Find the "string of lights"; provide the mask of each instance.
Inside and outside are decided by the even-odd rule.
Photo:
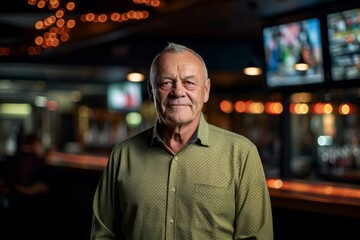
[[[90,24],[99,24],[109,22],[120,23],[128,21],[140,21],[148,18],[150,14],[147,10],[131,10],[120,12],[116,11],[109,13],[99,13],[91,12],[79,14],[72,14],[76,8],[76,3],[72,1],[48,0],[27,0],[27,4],[42,10],[51,11],[50,15],[43,19],[40,19],[35,22],[34,27],[40,33],[34,38],[33,43],[25,43],[21,48],[26,50],[26,54],[30,55],[39,55],[45,50],[49,50],[58,47],[61,43],[65,43],[71,39],[71,32],[77,27],[79,22]],[[160,7],[160,0],[131,0],[132,3],[136,5],[145,5],[149,7]],[[0,46],[0,56],[10,56],[17,51],[10,46]]]

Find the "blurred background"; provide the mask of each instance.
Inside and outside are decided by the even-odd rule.
[[[204,108],[204,114],[210,123],[244,135],[253,141],[259,149],[273,202],[275,239],[358,239],[360,235],[356,229],[360,216],[360,118],[360,3],[347,0],[151,0],[18,0],[4,3],[0,9],[0,239],[19,239],[30,234],[48,239],[88,239],[90,234],[92,196],[110,152],[116,143],[151,126],[156,119],[155,109],[149,99],[146,88],[151,61],[170,41],[188,46],[202,55],[207,65],[212,86],[210,99]],[[51,190],[41,194],[46,196],[39,205],[47,207],[44,214],[35,211],[26,215],[17,202],[14,170],[19,154],[23,152],[26,136],[33,133],[40,137],[43,151],[45,179]],[[27,174],[21,171],[19,178]]]

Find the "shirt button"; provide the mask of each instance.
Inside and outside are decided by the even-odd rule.
[[[175,220],[171,219],[169,220],[170,224],[173,224],[175,222],[173,221]]]
[[[175,187],[172,187],[171,190],[173,192],[177,191],[176,190]]]
[[[174,157],[174,160],[177,161],[178,159],[178,157]]]

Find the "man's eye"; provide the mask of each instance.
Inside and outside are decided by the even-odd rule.
[[[173,84],[171,81],[167,81],[165,82],[161,82],[159,85],[160,88],[164,89],[168,89],[172,88]]]
[[[187,88],[193,88],[196,84],[194,82],[190,81],[186,81],[182,84]]]

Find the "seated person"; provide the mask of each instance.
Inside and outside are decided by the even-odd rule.
[[[31,134],[26,137],[23,145],[19,154],[15,157],[13,165],[13,176],[12,181],[14,190],[21,194],[28,195],[28,196],[46,193],[50,190],[48,184],[46,184],[45,176],[45,172],[44,172],[46,157],[44,153],[41,139],[35,134]]]
[[[43,230],[48,228],[44,226],[50,222],[48,218],[50,211],[50,198],[51,188],[48,179],[46,165],[46,155],[43,149],[41,138],[34,134],[31,134],[25,137],[24,141],[19,153],[12,159],[12,163],[10,165],[10,182],[11,194],[10,205],[14,212],[15,224],[17,228],[15,231],[16,234],[24,234],[27,236],[39,236],[46,234]],[[24,236],[17,236],[20,239]]]

